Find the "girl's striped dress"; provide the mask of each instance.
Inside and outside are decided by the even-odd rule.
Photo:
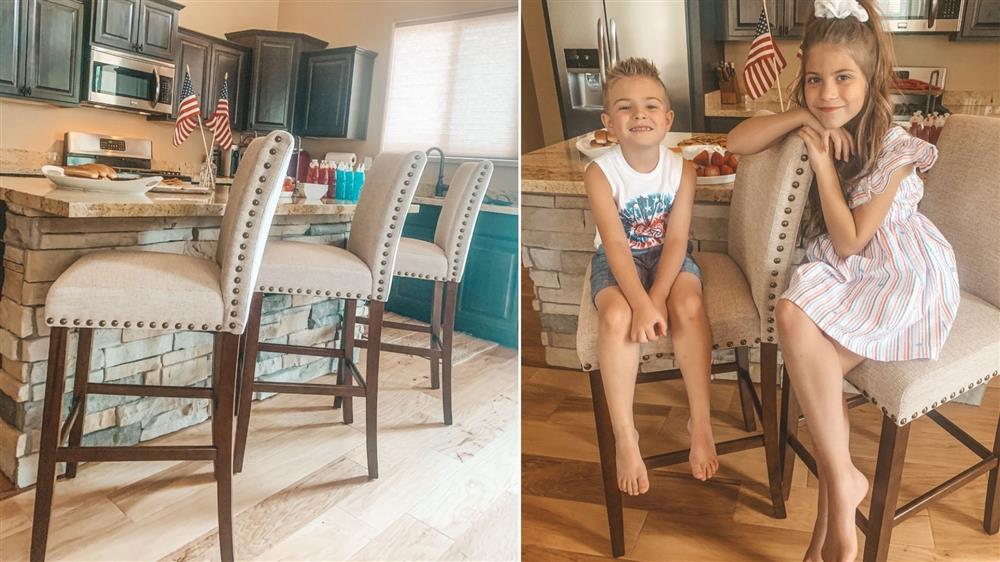
[[[806,247],[807,262],[799,267],[782,297],[795,303],[830,337],[851,351],[866,358],[883,361],[895,361],[938,357],[959,307],[960,294],[954,252],[942,233],[916,209],[923,195],[923,182],[915,172],[930,169],[937,157],[937,147],[910,135],[900,127],[891,127],[872,173],[861,180],[848,197],[849,208],[855,209],[886,189],[892,172],[912,163],[915,171],[901,182],[887,216],[869,243],[859,254],[840,259],[828,234],[817,236]]]

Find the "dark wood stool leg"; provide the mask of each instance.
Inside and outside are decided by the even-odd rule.
[[[262,307],[263,293],[255,292],[251,302],[247,326],[241,339],[244,347],[243,359],[241,372],[237,375],[240,380],[239,389],[237,422],[235,444],[235,450],[233,454],[233,469],[235,473],[240,473],[243,468],[250,415],[252,406],[252,398],[258,352],[260,321]],[[215,373],[221,373],[225,351],[216,346]]]
[[[79,333],[74,385],[73,401],[76,406],[76,416],[72,422],[68,444],[74,447],[80,447],[82,440],[84,421],[86,414],[87,389],[92,349],[93,328],[80,328]],[[79,462],[67,462],[65,474],[66,478],[75,478]]]
[[[354,341],[356,321],[357,300],[350,299],[345,302],[344,319],[342,324],[341,347],[344,353],[344,357],[338,361],[338,384],[353,385],[353,377],[346,361],[353,361],[354,351]],[[353,397],[337,396],[334,402],[335,408],[343,407],[343,420],[345,424],[353,424]]]
[[[242,392],[242,385],[243,379],[242,374],[245,367],[247,342],[246,331],[239,336],[238,353],[237,374],[235,382],[235,391],[236,401],[234,411],[234,416],[238,417],[240,409]]]
[[[753,390],[752,382],[749,371],[749,348],[745,346],[741,346],[736,349],[736,356],[737,360],[739,393],[745,430],[748,432],[752,432],[756,430],[754,407],[751,394]]]
[[[994,468],[989,472],[983,524],[985,531],[989,534],[997,534],[1000,529],[1000,466]],[[993,455],[1000,458],[1000,418],[998,418],[998,423],[993,446]]]
[[[56,451],[58,446],[62,408],[62,401],[65,385],[66,349],[68,328],[52,327],[50,336],[45,397],[43,407],[43,417],[37,479],[30,554],[30,562],[40,562],[45,559],[48,533],[52,508],[56,466]]]
[[[622,495],[618,488],[615,449],[615,440],[608,407],[600,371],[589,372],[598,441],[603,483],[613,556],[619,557],[625,554],[624,534],[623,507]]]
[[[769,343],[762,343],[760,356],[761,378],[761,387],[762,425],[768,474],[770,495],[772,500],[773,513],[775,518],[782,519],[786,517],[781,477],[782,469],[780,462],[780,448],[777,409],[777,344]]]
[[[910,423],[899,428],[888,416],[883,416],[880,440],[870,508],[863,557],[863,562],[885,562],[887,558],[893,527],[910,427]]]
[[[452,425],[453,421],[452,408],[452,376],[454,328],[457,304],[458,282],[446,282],[445,287],[444,320],[443,318],[441,363],[442,375],[442,396],[444,421],[444,425]]]
[[[366,371],[366,388],[365,399],[367,458],[369,479],[378,479],[377,417],[377,406],[380,350],[381,346],[381,335],[385,302],[373,300],[369,302],[369,325],[367,342]]]
[[[441,324],[442,301],[446,288],[445,283],[440,281],[434,281],[433,286],[433,295],[431,315],[430,319],[431,333],[431,348],[435,349],[435,339],[440,346],[442,341]],[[442,360],[440,356],[430,358],[430,380],[432,389],[438,389],[440,385],[439,373]]]
[[[221,339],[221,356],[218,370],[213,377],[214,407],[212,422],[213,436],[213,445],[216,449],[215,466],[221,559],[225,562],[232,562],[234,558],[232,500],[233,446],[233,423],[235,404],[235,382],[238,368],[239,338],[238,334],[220,333],[215,336]],[[252,381],[245,386],[252,387]]]
[[[781,406],[782,419],[779,431],[779,442],[781,447],[782,483],[783,498],[787,500],[790,496],[791,485],[795,466],[796,455],[789,442],[789,437],[797,437],[799,430],[799,417],[801,413],[800,407],[792,392],[792,384],[786,369],[783,367]]]

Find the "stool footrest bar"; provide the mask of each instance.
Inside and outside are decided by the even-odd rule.
[[[216,456],[216,448],[212,446],[143,446],[139,447],[62,447],[56,450],[56,462],[77,462],[86,461],[109,462],[125,461],[206,460],[214,460]]]
[[[141,385],[98,383],[88,383],[87,388],[87,394],[115,395],[161,397],[208,399],[213,399],[213,389],[200,387],[180,387],[156,385]]]
[[[366,395],[366,389],[358,386],[336,385],[301,383],[263,382],[255,382],[252,388],[256,391],[281,393],[315,395],[340,396],[353,396],[362,397]]]
[[[338,358],[343,357],[343,349],[302,346],[282,344],[266,343],[261,342],[257,345],[258,352],[271,352],[300,355],[327,357]]]
[[[762,447],[764,443],[764,439],[762,434],[757,434],[752,436],[721,442],[716,444],[716,450],[718,455],[722,455],[754,448]],[[667,453],[649,456],[643,458],[647,468],[652,469],[687,462],[690,455],[690,449],[685,449]]]

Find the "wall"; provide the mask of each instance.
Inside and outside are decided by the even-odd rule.
[[[394,0],[365,2],[324,3],[311,0],[281,0],[277,27],[281,30],[304,33],[328,41],[330,48],[356,45],[376,52],[367,141],[349,141],[306,139],[303,144],[313,157],[320,157],[328,151],[343,151],[357,153],[361,158],[375,155],[380,151],[394,23],[514,7],[518,6],[516,0],[486,0],[474,2],[451,0],[425,1]],[[488,197],[505,196],[516,202],[518,192],[518,175],[516,166],[496,166]],[[436,180],[438,165],[433,159],[428,165],[421,184],[433,184]],[[446,166],[446,183],[457,164],[449,162]]]
[[[541,0],[522,0],[522,28],[528,64],[522,66],[522,76],[529,74],[534,87],[531,93],[532,103],[537,105],[538,119],[522,120],[522,127],[533,131],[543,137],[545,147],[563,140],[562,122],[551,55],[551,48],[546,26],[544,12]],[[532,149],[529,147],[523,147],[522,153]]]
[[[183,171],[190,174],[196,172],[204,158],[204,150],[200,136],[196,131],[180,148],[172,145],[173,123],[147,121],[144,116],[123,112],[85,107],[64,107],[0,97],[0,169],[7,171],[14,169],[36,170],[44,161],[46,153],[54,152],[57,160],[61,160],[63,134],[67,131],[80,131],[100,133],[118,136],[147,138],[153,141],[154,167]],[[180,13],[180,26],[220,37],[226,32],[250,28],[276,28],[279,0],[251,0],[238,2],[227,0],[187,0],[187,5]]]

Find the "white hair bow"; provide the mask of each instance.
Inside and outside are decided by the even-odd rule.
[[[855,0],[815,0],[815,16],[819,18],[832,18],[843,19],[852,15],[861,22],[866,22],[869,18],[867,11]]]

